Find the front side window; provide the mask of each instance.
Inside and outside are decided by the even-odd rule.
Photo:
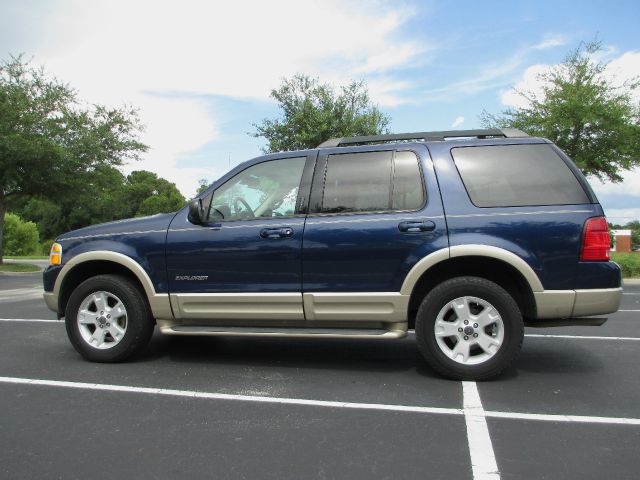
[[[264,162],[250,167],[238,174],[216,190],[212,199],[210,211],[210,218],[216,220],[244,220],[256,218],[266,218],[290,216],[294,215],[298,191],[305,163],[307,157],[297,157]]]
[[[324,193],[321,212],[326,213],[396,211],[420,209],[424,202],[424,190],[417,157],[413,152],[406,151],[400,152],[383,151],[361,153],[329,155],[327,162]]]

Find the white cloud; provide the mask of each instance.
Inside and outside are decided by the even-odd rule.
[[[540,80],[540,76],[550,71],[549,65],[538,64],[529,67],[525,70],[521,79],[511,88],[501,93],[501,102],[505,105],[518,108],[523,108],[527,106],[529,102],[518,93],[520,92],[528,94],[530,93],[535,97],[539,97],[542,95],[544,83]]]
[[[522,108],[528,104],[527,100],[516,93],[519,92],[530,92],[535,97],[541,97],[544,82],[540,76],[549,73],[549,72],[558,65],[536,64],[527,68],[513,87],[508,90],[501,92],[501,100],[504,105]],[[614,86],[621,87],[627,82],[631,81],[637,77],[640,77],[640,52],[636,51],[629,51],[610,61],[603,74]],[[640,101],[640,92],[637,88],[632,94],[635,101]]]
[[[146,168],[176,182],[183,193],[190,196],[201,177],[213,178],[220,173],[207,169],[183,168],[181,159],[217,138],[220,120],[197,98],[207,94],[266,100],[271,89],[279,85],[281,78],[300,72],[343,83],[350,78],[366,77],[372,100],[383,106],[394,106],[405,102],[402,93],[410,84],[387,75],[390,70],[410,65],[427,47],[399,37],[399,31],[412,12],[407,7],[386,1],[371,3],[358,0],[342,1],[287,0],[218,2],[187,0],[181,2],[112,0],[108,2],[87,2],[83,0],[63,0],[41,19],[41,46],[34,51],[36,63],[44,64],[47,70],[77,88],[81,97],[91,102],[118,105],[126,102],[138,106],[147,129],[143,139],[152,148],[143,161],[129,166],[127,170]]]
[[[635,221],[640,220],[640,206],[639,208],[617,209],[605,209],[605,213],[607,220],[611,223],[623,225],[631,221]]]
[[[562,36],[554,36],[546,38],[542,41],[536,44],[531,47],[532,50],[541,50],[558,47],[558,46],[562,46],[566,44],[566,39]]]
[[[443,87],[430,90],[424,93],[424,96],[430,100],[446,100],[452,97],[458,97],[462,94],[470,95],[496,88],[502,87],[510,82],[516,72],[530,54],[534,51],[556,47],[564,44],[564,39],[561,37],[549,37],[536,44],[526,46],[517,50],[512,56],[497,63],[489,64],[472,76],[449,84]]]
[[[612,82],[615,85],[619,87],[624,85],[625,82],[640,79],[640,51],[630,51],[611,61],[608,65],[605,74]],[[632,93],[632,97],[635,102],[640,102],[640,88],[634,90]]]
[[[464,123],[465,119],[464,116],[459,116],[457,117],[456,117],[451,126],[451,128],[456,128],[460,126]]]
[[[634,198],[633,202],[640,207],[640,167],[629,171],[622,172],[623,181],[619,183],[614,183],[607,181],[603,182],[595,178],[590,178],[589,181],[596,194],[617,194],[629,196]]]
[[[73,73],[69,78],[82,79],[83,91],[99,74],[102,82],[121,88],[131,84],[143,86],[146,90],[228,95],[238,97],[267,98],[271,88],[277,85],[281,77],[301,71],[313,74],[324,74],[322,64],[327,64],[329,71],[337,67],[358,73],[383,72],[406,63],[422,51],[413,41],[398,41],[393,37],[407,16],[402,8],[379,4],[375,10],[358,7],[358,3],[331,1],[321,2],[289,0],[262,2],[251,1],[213,2],[186,0],[177,5],[165,2],[116,0],[99,4],[77,0],[71,0],[59,15],[67,17],[72,9],[74,22],[61,40],[55,43],[46,56],[49,65],[57,70]],[[310,29],[310,25],[331,25],[330,31],[320,35]]]
[[[178,165],[180,156],[204,146],[218,135],[217,127],[202,100],[166,98],[139,94],[134,102],[140,109],[142,122],[148,126],[142,137],[143,142],[150,146],[150,149],[141,161],[128,164],[124,169],[126,173],[136,170],[149,170],[157,173],[162,177],[174,182],[184,195],[192,196],[197,188],[197,180],[201,178],[216,178],[221,173],[211,168],[185,168]]]

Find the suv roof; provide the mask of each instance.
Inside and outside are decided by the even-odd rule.
[[[393,134],[332,138],[320,144],[317,148],[326,148],[367,144],[400,142],[413,141],[444,141],[449,139],[474,137],[479,139],[494,138],[522,138],[530,136],[520,130],[513,128],[505,128],[501,129],[484,129],[420,132]]]

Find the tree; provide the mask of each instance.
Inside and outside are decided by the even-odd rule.
[[[63,232],[80,228],[93,224],[111,221],[129,217],[176,211],[184,205],[185,199],[174,184],[149,171],[134,171],[126,178],[117,168],[109,166],[97,167],[91,174],[84,173],[79,181],[85,188],[77,188],[72,195],[61,195],[56,201],[39,196],[32,196],[21,202],[14,209],[22,218],[36,222],[41,238],[52,239]]]
[[[539,76],[542,87],[540,94],[522,91],[516,92],[527,102],[525,107],[508,109],[496,116],[484,112],[482,118],[485,126],[513,127],[521,129],[531,135],[549,138],[571,157],[585,174],[617,182],[622,181],[621,172],[640,165],[640,106],[633,101],[631,94],[638,86],[638,81],[624,83],[623,87],[618,87],[604,74],[607,64],[596,60],[595,55],[601,48],[600,42],[594,41],[581,45],[566,57],[563,63],[552,68],[546,73]]]
[[[175,184],[165,179],[158,177],[155,173],[147,171],[134,171],[127,177],[127,181],[125,186],[124,199],[129,208],[128,212],[125,216],[129,217],[136,216],[150,215],[158,213],[166,213],[176,211],[184,206],[185,199],[177,188]]]
[[[25,222],[18,216],[11,213],[7,213],[4,218],[6,242],[6,253],[9,255],[31,255],[40,253],[39,235],[36,225],[32,222]]]
[[[318,79],[299,74],[284,80],[280,87],[271,91],[271,97],[278,102],[282,117],[274,120],[265,119],[259,124],[252,125],[257,129],[251,136],[267,138],[268,144],[264,149],[264,153],[312,148],[332,137],[336,137],[379,134],[385,132],[390,120],[388,116],[384,114],[371,102],[364,82],[354,82],[336,92],[330,84],[320,84]]]
[[[58,80],[45,74],[44,70],[33,67],[20,56],[11,58],[0,63],[0,264],[3,250],[4,213],[15,206],[22,199],[35,195],[53,200],[68,196],[76,195],[77,190],[85,188],[81,182],[105,166],[120,165],[125,159],[136,159],[147,147],[137,139],[141,130],[136,111],[131,108],[108,108],[100,105],[86,106],[79,101],[76,91]]]
[[[210,186],[210,182],[206,179],[202,179],[198,180],[198,188],[196,192],[196,196],[203,192]]]

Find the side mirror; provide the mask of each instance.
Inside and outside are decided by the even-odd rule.
[[[199,197],[189,202],[189,208],[188,219],[191,223],[196,224],[202,224],[204,220],[205,215],[202,201]]]

